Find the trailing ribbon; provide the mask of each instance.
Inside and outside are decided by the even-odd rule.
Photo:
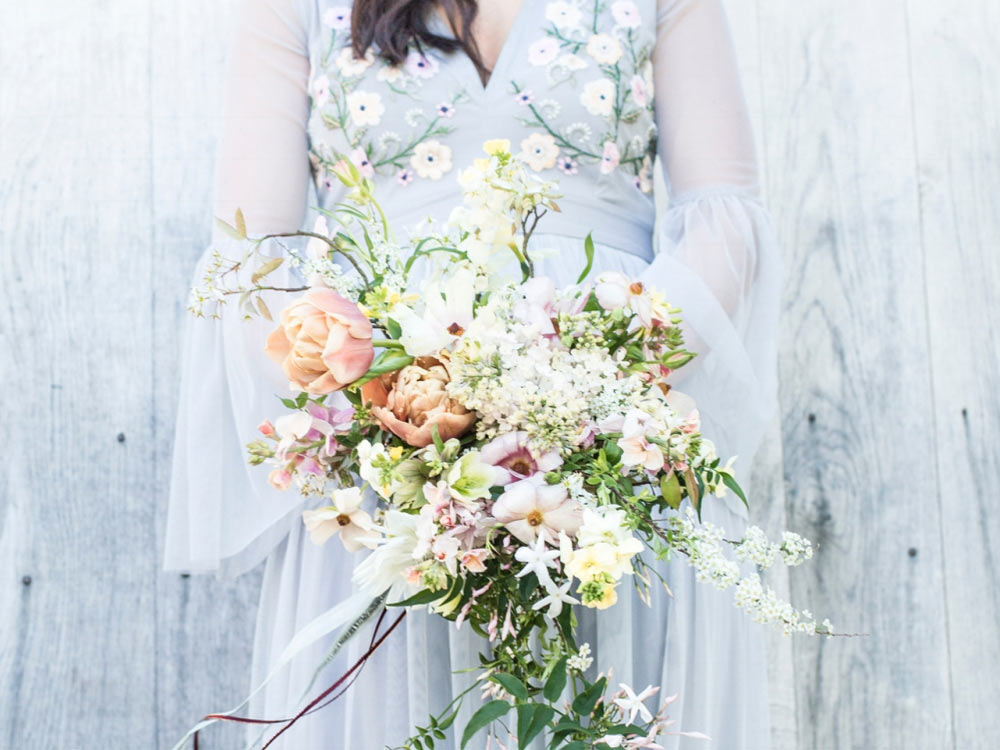
[[[219,721],[230,720],[253,724],[265,724],[280,723],[285,720],[274,721],[236,717],[236,713],[242,709],[301,651],[335,630],[348,624],[353,624],[346,634],[346,638],[338,640],[337,650],[359,630],[355,625],[359,619],[368,620],[373,613],[384,606],[385,596],[372,597],[370,593],[361,591],[321,614],[300,630],[287,645],[266,678],[238,705],[229,711],[209,715],[193,727],[173,746],[172,750],[181,750],[189,739],[195,738],[195,745],[197,749],[197,736],[200,731]],[[377,646],[376,644],[348,674],[354,671],[367,659]],[[389,632],[399,623],[397,619]],[[292,717],[296,720],[301,717]]]

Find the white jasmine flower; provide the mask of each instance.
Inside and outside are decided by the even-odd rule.
[[[642,718],[644,723],[651,723],[654,717],[644,704],[644,701],[659,691],[659,687],[649,686],[637,695],[630,686],[620,683],[620,687],[626,695],[613,701],[623,712],[629,715],[628,723],[633,724],[637,714]]]
[[[556,618],[561,614],[564,604],[578,604],[579,600],[573,597],[568,593],[572,583],[572,579],[568,579],[562,586],[551,585],[546,587],[547,595],[543,598],[534,604],[532,608],[536,610],[547,608],[546,614],[552,618]]]
[[[556,567],[556,560],[559,556],[559,551],[555,549],[549,549],[543,536],[539,535],[532,546],[519,547],[515,553],[515,559],[523,564],[522,569],[516,574],[516,578],[521,578],[531,573],[535,574],[542,586],[548,590],[555,587],[547,568]]]

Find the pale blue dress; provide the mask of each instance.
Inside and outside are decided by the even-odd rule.
[[[781,267],[768,218],[759,203],[753,144],[720,0],[526,0],[485,88],[467,56],[415,51],[398,70],[375,58],[354,60],[347,47],[350,7],[342,0],[243,0],[232,45],[218,169],[216,211],[225,217],[241,206],[254,233],[312,226],[307,206],[332,206],[342,195],[328,168],[342,152],[374,177],[381,202],[400,233],[430,216],[441,221],[460,199],[456,173],[479,155],[485,139],[507,138],[543,176],[560,180],[562,212],[543,218],[533,245],[545,254],[539,270],[562,284],[573,282],[583,266],[582,238],[591,231],[597,244],[595,271],[616,270],[639,277],[684,309],[692,344],[702,354],[679,386],[698,400],[707,433],[725,456],[738,454],[743,477],[774,407],[776,330]],[[286,384],[261,349],[270,324],[241,322],[231,310],[220,322],[193,322],[187,339],[167,536],[167,567],[174,569],[243,571],[267,558],[254,651],[255,684],[300,627],[352,592],[350,573],[357,560],[336,543],[311,545],[300,521],[303,499],[268,487],[265,469],[247,466],[242,449],[263,417],[280,415]],[[614,683],[662,685],[663,695],[680,694],[671,711],[680,728],[708,733],[717,749],[766,748],[769,743],[765,662],[759,629],[732,606],[731,598],[697,582],[683,560],[663,566],[674,598],[660,591],[648,608],[625,586],[617,606],[584,620],[582,637],[596,652],[595,670],[614,669]],[[400,742],[473,676],[452,671],[473,666],[483,642],[439,619],[413,612],[340,701],[300,723],[279,747],[298,750],[379,748]],[[277,718],[291,711],[326,646],[322,643],[281,673],[250,708],[257,716]],[[746,514],[732,498],[708,504],[706,516],[738,536]],[[657,154],[664,165],[670,206],[657,225],[652,161]],[[325,672],[331,679],[356,657],[359,645]],[[666,748],[705,747],[704,742],[660,738]],[[472,695],[462,717],[467,718],[479,701]],[[225,252],[228,241],[218,236],[212,244]],[[434,19],[437,33],[449,34],[446,25]]]

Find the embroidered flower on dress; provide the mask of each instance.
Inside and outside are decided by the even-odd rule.
[[[328,27],[335,30],[342,30],[348,28],[351,22],[351,8],[344,6],[336,6],[328,9],[323,16],[323,24]]]
[[[622,27],[632,29],[637,28],[641,25],[641,20],[638,8],[635,3],[630,0],[619,0],[611,5],[611,12],[617,24]]]
[[[559,54],[560,50],[559,43],[554,39],[550,37],[545,37],[536,41],[529,47],[528,54],[529,63],[534,66],[543,66],[547,65],[555,60]]]
[[[523,106],[526,106],[532,103],[534,99],[532,92],[529,90],[522,90],[515,95],[515,101]]]
[[[537,133],[533,133],[527,138],[521,141],[521,152],[519,156],[526,161],[531,168],[537,171],[541,171],[555,166],[559,153],[558,147],[552,135]]]
[[[436,140],[428,140],[417,145],[411,158],[410,162],[419,177],[435,180],[441,179],[452,167],[452,149]]]
[[[397,173],[396,177],[396,181],[400,186],[406,187],[413,183],[415,176],[412,170],[404,168]]]
[[[343,48],[336,59],[335,63],[340,72],[344,77],[349,78],[359,77],[365,73],[367,69],[373,65],[375,60],[374,55],[371,50],[367,51],[364,57],[360,59],[356,58],[352,47],[348,46]]]
[[[569,72],[573,72],[585,69],[588,65],[585,59],[573,53],[568,53],[561,56],[555,61],[554,66],[563,68]]]
[[[587,52],[598,64],[613,65],[622,57],[622,49],[620,44],[616,38],[606,33],[599,33],[591,36],[587,45]]]
[[[436,107],[437,116],[449,118],[453,117],[455,113],[455,109],[453,105],[447,102],[442,102]]]
[[[349,155],[351,162],[356,166],[363,177],[370,178],[374,176],[374,168],[366,152],[361,148],[355,148]]]
[[[601,174],[608,174],[612,172],[618,167],[620,160],[620,155],[618,147],[616,143],[612,141],[608,141],[604,143],[600,169]]]
[[[591,114],[606,117],[613,113],[615,96],[615,86],[613,82],[605,77],[590,82],[585,85],[580,97],[581,102]]]
[[[381,65],[376,74],[376,80],[392,84],[397,83],[405,76],[405,71],[401,65]]]
[[[330,95],[329,79],[325,74],[314,79],[312,83],[312,94],[314,106],[319,107],[324,106],[329,99]]]
[[[404,63],[405,70],[411,75],[417,78],[426,79],[432,78],[439,71],[439,65],[437,61],[432,58],[428,57],[417,51],[414,50],[409,52]]]
[[[347,95],[346,102],[351,119],[356,126],[363,127],[378,125],[385,110],[380,97],[378,93],[363,91],[354,91]]]
[[[576,175],[578,172],[578,163],[573,159],[567,156],[563,156],[558,161],[558,167],[565,175]]]
[[[641,75],[636,74],[632,78],[630,84],[630,88],[633,99],[639,107],[645,107],[648,102],[648,89],[645,81]]]
[[[560,1],[547,3],[545,10],[545,17],[560,29],[565,30],[569,30],[577,28],[580,24],[581,18],[581,12],[579,8],[569,2]]]

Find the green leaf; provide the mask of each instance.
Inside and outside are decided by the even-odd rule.
[[[484,705],[474,713],[464,730],[462,740],[461,747],[463,750],[476,733],[507,713],[513,707],[505,701],[499,700],[493,700]]]
[[[586,742],[580,741],[574,741],[564,746],[561,750],[585,750],[588,746]]]
[[[582,716],[588,716],[593,710],[604,691],[606,683],[606,678],[602,677],[589,686],[577,696],[572,705],[573,711]]]
[[[546,682],[543,688],[543,694],[547,701],[554,702],[559,698],[565,688],[567,680],[567,657],[563,656],[557,663],[553,671]]]
[[[386,320],[386,329],[390,337],[398,340],[401,335],[401,327],[399,323],[392,318]]]
[[[439,455],[445,451],[444,443],[439,432],[438,426],[435,422],[431,427],[432,440]]]
[[[526,738],[532,726],[535,714],[540,705],[532,703],[526,704],[520,704],[516,706],[517,720],[517,728],[518,748],[524,748],[527,743]]]
[[[667,475],[660,478],[660,490],[665,501],[672,509],[677,510],[681,504],[682,498],[682,492],[676,472],[672,471]]]
[[[286,408],[291,409],[297,409],[298,407],[295,401],[291,399],[285,398],[281,398],[280,401]]]
[[[387,603],[386,606],[396,606],[403,607],[414,606],[432,603],[444,597],[447,591],[443,589],[435,591],[425,589],[410,597],[399,602]]]
[[[604,450],[607,456],[609,462],[612,466],[617,465],[621,459],[623,452],[616,442],[607,441],[604,446]]]
[[[577,281],[578,284],[583,282],[589,274],[592,269],[595,251],[592,235],[588,234],[584,242],[584,246],[587,262],[584,269],[579,277]]]
[[[739,484],[733,476],[727,473],[722,473],[723,482],[731,491],[739,497],[747,509],[749,509],[749,503],[742,489]]]
[[[519,700],[528,700],[528,690],[524,683],[519,679],[513,675],[506,673],[496,673],[490,677],[491,680],[501,685],[506,691]]]
[[[522,738],[520,723],[520,713],[518,730],[519,734],[519,743],[520,747],[524,747],[543,731],[555,714],[555,710],[550,706],[542,704],[535,704],[535,709],[530,724]]]
[[[573,614],[573,610],[572,606],[564,606],[557,619],[561,633],[565,639],[569,648],[574,651],[578,650],[573,634],[573,627],[572,622]]]

